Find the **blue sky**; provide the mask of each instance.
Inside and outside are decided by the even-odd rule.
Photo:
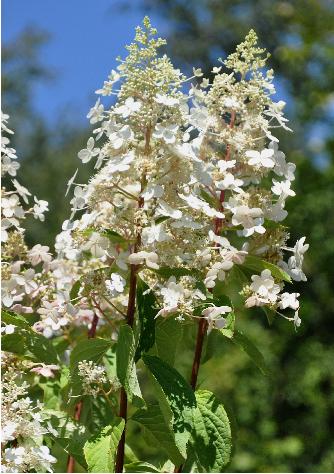
[[[49,32],[51,37],[49,42],[41,51],[40,59],[42,64],[50,68],[56,75],[55,80],[47,83],[37,84],[34,91],[33,104],[51,123],[60,117],[61,113],[69,106],[71,113],[71,117],[75,117],[79,121],[84,121],[89,108],[96,100],[95,90],[101,86],[112,68],[117,65],[115,58],[119,55],[125,56],[124,45],[130,43],[134,34],[134,28],[141,22],[145,12],[138,8],[138,0],[130,0],[131,8],[125,11],[120,8],[120,1],[114,0],[2,0],[2,39],[4,43],[16,37],[25,27],[30,26],[41,28]],[[166,25],[161,18],[150,15],[152,22],[159,30],[160,36],[166,32]]]

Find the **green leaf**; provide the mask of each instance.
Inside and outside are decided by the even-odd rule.
[[[90,360],[96,363],[99,363],[104,355],[111,346],[112,345],[112,341],[99,338],[91,338],[93,339],[82,340],[76,345],[71,353],[70,360],[70,366],[71,370],[75,369],[79,361],[85,360],[89,361]]]
[[[155,328],[156,322],[155,318],[158,311],[156,300],[153,292],[149,290],[148,285],[138,277],[137,284],[137,303],[140,326],[140,335],[135,360],[139,360],[142,352],[146,352],[154,345],[155,339]]]
[[[262,306],[261,308],[265,314],[266,315],[269,326],[271,326],[273,323],[274,319],[276,315],[275,311],[265,306]]]
[[[25,341],[24,337],[16,332],[13,332],[15,333],[2,335],[1,340],[1,346],[3,351],[5,351],[17,354],[24,354],[25,350]]]
[[[277,278],[277,279],[286,281],[291,283],[291,278],[286,272],[276,265],[263,260],[258,257],[251,255],[247,255],[244,262],[243,266],[257,272],[260,272],[266,269],[270,270],[273,277]]]
[[[127,241],[126,239],[116,232],[108,229],[109,230],[104,230],[101,232],[100,233],[101,235],[107,237],[111,242],[115,244],[119,244],[126,243]]]
[[[138,461],[139,462],[134,462],[129,464],[125,464],[124,467],[125,472],[133,473],[148,472],[152,472],[159,473],[160,471],[158,468],[151,464],[146,462],[142,462]]]
[[[158,270],[154,270],[155,272],[164,278],[168,279],[169,277],[174,276],[177,278],[179,278],[183,276],[200,276],[201,274],[200,272],[194,269],[181,268],[179,267],[173,268],[166,266],[161,266]]]
[[[21,315],[14,313],[16,312],[6,310],[2,310],[1,313],[1,321],[7,324],[11,324],[21,328],[30,329],[30,325],[29,325],[27,320]]]
[[[159,404],[150,404],[147,409],[141,409],[136,411],[132,418],[132,420],[141,424],[153,438],[153,441],[159,445],[167,454],[174,464],[182,464],[184,457],[180,453],[176,445],[174,434],[171,429],[166,423],[165,419],[161,410]]]
[[[191,463],[195,462],[198,472],[222,472],[224,468],[230,461],[232,446],[232,435],[229,420],[223,405],[210,391],[204,390],[196,391],[197,408],[193,412],[193,429],[191,435],[189,450],[189,458],[187,463]]]
[[[59,362],[57,353],[50,340],[45,337],[41,334],[36,333],[32,330],[28,331],[24,331],[25,340],[25,344],[27,348],[35,357],[39,361],[48,364],[56,364]]]
[[[224,328],[220,329],[220,332],[226,337],[230,339],[232,338],[234,334],[235,320],[235,313],[233,312],[229,312],[231,313],[227,313],[224,317],[226,321],[226,324]]]
[[[257,348],[252,341],[249,340],[243,333],[239,331],[235,331],[233,338],[231,340],[237,345],[241,347],[244,352],[248,355],[259,369],[264,375],[268,376],[270,375],[270,371],[262,354]]]
[[[196,404],[196,400],[193,392],[190,386],[179,373],[179,372],[170,366],[158,357],[145,355],[143,361],[152,374],[153,384],[158,400],[159,404],[167,425],[174,431],[176,445],[181,454],[185,459],[186,455],[186,447],[189,439],[192,421],[192,411]]]
[[[7,324],[12,324],[16,326],[15,332],[12,334],[2,336],[3,350],[19,354],[30,352],[30,356],[32,355],[35,360],[48,364],[57,364],[58,360],[57,353],[51,341],[41,334],[34,331],[23,316],[17,314],[11,311],[3,310],[2,313],[2,320]]]
[[[113,425],[106,426],[101,432],[87,441],[84,446],[84,453],[89,472],[98,473],[107,473],[114,472],[115,459],[119,442],[121,438],[125,423],[123,418],[117,418]]]
[[[73,285],[70,291],[70,300],[73,300],[77,298],[78,296],[81,285],[81,282],[79,278]]]
[[[134,395],[142,399],[142,397],[136,373],[136,367],[134,359],[136,348],[135,340],[133,332],[129,325],[126,324],[120,327],[116,351],[116,363],[117,377],[124,388],[131,402]]]
[[[158,356],[172,366],[174,365],[176,353],[180,342],[182,338],[183,330],[183,326],[172,317],[165,319],[160,319],[157,324],[156,329],[156,340],[155,342]]]

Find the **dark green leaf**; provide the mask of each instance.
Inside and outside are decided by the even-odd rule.
[[[195,462],[198,472],[223,472],[224,467],[229,463],[231,455],[232,443],[232,437],[230,424],[225,410],[222,403],[217,399],[213,393],[205,390],[196,392],[197,407],[193,412],[193,429],[191,435],[189,450],[189,463]]]
[[[139,360],[142,352],[146,352],[154,345],[155,339],[155,328],[156,322],[155,317],[158,311],[156,300],[153,292],[149,290],[148,285],[138,277],[137,286],[137,304],[140,327],[140,335],[135,360]]]
[[[11,311],[6,310],[2,310],[1,313],[1,321],[7,324],[11,324],[21,328],[30,329],[30,326],[26,318],[21,315],[15,313]]]
[[[118,337],[116,352],[117,370],[117,376],[120,382],[124,387],[130,401],[132,401],[133,395],[142,398],[136,372],[136,367],[134,359],[136,348],[135,340],[133,332],[129,325],[126,324],[122,326],[121,325]]]
[[[180,342],[182,338],[183,330],[183,326],[172,317],[165,319],[160,319],[157,324],[156,329],[156,342],[157,355],[162,359],[172,366],[174,365],[176,353]]]
[[[247,255],[243,266],[252,270],[259,273],[264,270],[267,269],[271,271],[272,276],[280,280],[285,280],[283,281],[291,282],[291,278],[286,272],[276,265],[273,264],[261,259],[258,257],[251,255]]]
[[[166,424],[171,428],[175,435],[175,441],[181,455],[186,458],[186,447],[190,434],[192,419],[192,411],[196,404],[196,400],[193,392],[190,386],[179,373],[178,371],[171,367],[165,362],[158,357],[145,355],[143,358],[145,364],[149,369],[152,375],[153,384],[161,410],[165,419]]]
[[[142,462],[138,461],[139,462],[134,462],[129,464],[125,464],[124,467],[125,472],[133,473],[137,473],[144,472],[144,473],[149,472],[155,472],[159,474],[160,470],[151,464],[146,462]]]
[[[236,344],[241,347],[244,352],[248,355],[263,374],[268,376],[270,375],[270,371],[262,354],[257,348],[252,341],[249,340],[243,333],[239,331],[235,331],[233,338],[230,340]]]
[[[147,409],[137,410],[131,419],[141,424],[149,433],[153,438],[153,442],[157,443],[163,450],[165,450],[169,458],[176,464],[181,464],[184,459],[180,454],[179,450],[176,445],[174,434],[171,429],[167,424],[160,408],[159,404],[150,404]]]
[[[25,341],[24,337],[20,334],[16,332],[15,332],[11,334],[6,334],[1,337],[1,346],[3,351],[6,351],[11,352],[17,354],[24,354],[25,350]]]

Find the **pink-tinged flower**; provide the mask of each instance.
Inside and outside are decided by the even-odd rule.
[[[60,367],[58,365],[50,364],[52,365],[40,364],[42,365],[33,368],[29,371],[36,373],[45,377],[49,377],[54,378],[55,374],[54,375],[53,371],[59,370]]]

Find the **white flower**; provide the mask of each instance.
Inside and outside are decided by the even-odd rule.
[[[295,196],[295,192],[291,189],[290,190],[291,184],[292,183],[288,180],[279,182],[273,179],[273,185],[271,188],[272,192],[276,195],[280,196],[280,198],[284,200],[285,199],[289,196]]]
[[[234,97],[226,97],[223,101],[224,108],[225,107],[229,109],[238,109],[240,106],[240,102]]]
[[[217,74],[221,71],[222,67],[221,66],[219,67],[213,67],[212,71],[210,71],[214,74]]]
[[[1,333],[3,333],[7,335],[9,334],[13,334],[15,331],[15,326],[11,324],[7,324],[7,325],[1,328]]]
[[[194,209],[199,210],[200,210],[209,217],[217,217],[222,219],[226,216],[221,212],[215,209],[210,207],[210,206],[207,202],[202,200],[196,196],[192,194],[187,195],[181,194],[179,192],[179,197],[185,201],[187,202],[188,206]]]
[[[184,295],[184,290],[182,285],[176,283],[175,277],[171,277],[168,281],[166,287],[161,288],[160,292],[163,298],[163,308],[157,313],[156,317],[161,316],[165,316],[177,310],[178,304]]]
[[[114,297],[118,295],[119,293],[123,293],[126,284],[126,280],[120,275],[116,273],[112,273],[110,277],[110,279],[105,282],[107,290],[110,295]]]
[[[171,227],[178,228],[187,228],[192,229],[194,230],[203,228],[203,224],[200,223],[195,221],[188,216],[182,216],[181,218],[171,223]]]
[[[227,169],[229,169],[235,167],[236,161],[237,160],[228,160],[230,161],[223,160],[219,160],[217,163],[218,168],[221,173],[225,173]]]
[[[284,200],[280,199],[278,201],[265,210],[265,217],[276,222],[280,222],[284,220],[287,217],[288,213],[284,208]]]
[[[11,181],[12,182],[17,191],[19,195],[23,198],[24,202],[28,204],[28,196],[31,196],[31,193],[15,179]]]
[[[66,191],[65,196],[66,197],[70,189],[73,184],[75,179],[78,172],[78,168],[77,168],[74,174],[67,183],[67,187]]]
[[[190,109],[189,123],[201,131],[205,131],[207,129],[209,120],[209,113],[206,107],[195,104],[195,106]]]
[[[200,68],[194,68],[193,66],[193,75],[196,77],[202,77],[203,75],[202,69]]]
[[[7,441],[11,441],[15,439],[16,438],[15,434],[16,436],[17,423],[16,423],[12,421],[7,421],[9,422],[2,423],[1,434],[1,439],[2,443],[6,443]]]
[[[51,253],[50,255],[49,251],[49,247],[47,246],[42,246],[41,244],[37,244],[29,250],[27,254],[29,260],[33,266],[36,266],[39,262],[50,263],[52,259]]]
[[[86,204],[86,200],[88,193],[88,188],[86,185],[85,187],[81,186],[75,186],[74,191],[74,196],[71,200],[70,202],[72,205],[72,209],[75,210],[79,210],[83,208]]]
[[[158,93],[155,98],[154,100],[158,103],[168,106],[174,106],[180,103],[180,100],[176,98],[171,97],[166,95],[163,95]]]
[[[250,208],[244,205],[232,208],[233,215],[232,220],[232,224],[236,226],[242,225],[247,232],[247,236],[252,234],[255,231],[259,233],[264,233],[265,229],[262,225],[263,221],[262,217],[263,213],[260,208]]]
[[[224,261],[216,262],[214,263],[207,273],[205,279],[204,278],[204,283],[207,288],[214,288],[214,287],[216,283],[216,279],[223,281],[224,280],[226,275],[226,271],[230,270],[233,266],[233,261],[229,260],[222,260]]]
[[[163,224],[156,224],[158,225],[153,225],[149,227],[145,227],[142,232],[142,241],[144,245],[149,245],[154,243],[155,242],[161,242],[171,240],[171,239],[170,235],[166,233],[163,227]]]
[[[35,272],[36,271],[31,268],[30,268],[26,270],[21,274],[15,275],[16,280],[18,285],[23,287],[26,294],[30,294],[30,293],[38,288],[36,281],[34,281],[35,276]]]
[[[165,125],[165,126],[159,123],[156,125],[152,135],[153,135],[154,138],[163,139],[166,143],[170,144],[175,143],[176,139],[176,134],[179,128],[179,126],[175,124]]]
[[[6,448],[5,451],[4,457],[7,462],[12,463],[17,466],[19,466],[24,463],[24,458],[26,454],[25,448],[24,447],[20,447],[14,448],[16,447],[12,448]]]
[[[159,201],[159,206],[157,210],[160,215],[168,217],[172,217],[174,219],[179,219],[182,217],[182,213],[180,210],[172,208],[171,206],[164,201],[162,200]]]
[[[128,258],[129,263],[133,265],[137,265],[141,264],[145,262],[148,268],[159,269],[159,265],[157,264],[158,260],[158,256],[155,252],[151,252],[141,251],[136,253],[132,253]]]
[[[121,172],[126,171],[130,168],[130,163],[134,160],[135,156],[133,151],[132,150],[127,153],[127,154],[120,157],[119,156],[114,158],[109,161],[106,167],[106,172],[112,174],[117,172]]]
[[[138,112],[141,107],[142,107],[142,103],[139,101],[135,101],[133,97],[128,97],[125,101],[123,105],[119,106],[113,110],[115,113],[120,115],[124,118],[126,118],[133,114],[133,113]]]
[[[88,163],[91,159],[99,154],[100,150],[99,148],[94,148],[95,144],[94,138],[90,137],[87,142],[87,147],[84,149],[80,150],[78,154],[78,158],[83,162],[81,163]]]
[[[39,219],[40,221],[44,222],[45,218],[44,213],[48,211],[48,202],[44,200],[38,200],[34,195],[34,199],[35,203],[33,207],[33,214],[35,219]]]
[[[8,197],[3,197],[2,200],[2,212],[5,217],[9,218],[14,216],[18,218],[23,218],[24,216],[24,211],[20,205],[19,197],[15,194],[13,194]]]
[[[11,176],[13,177],[16,176],[17,172],[17,171],[20,167],[20,165],[18,162],[14,161],[12,161],[9,157],[5,156],[2,159],[2,170],[1,170],[3,175],[7,173]]]
[[[261,275],[252,275],[251,279],[252,283],[250,286],[251,290],[255,293],[261,298],[263,298],[265,302],[274,302],[277,300],[277,296],[280,290],[280,286],[276,284],[271,274],[270,270],[266,269],[261,272]]]
[[[98,258],[103,256],[106,255],[106,251],[109,246],[109,239],[106,237],[102,236],[97,232],[93,232],[90,236],[88,241],[86,243],[82,245],[82,249],[88,251],[90,251],[93,256]]]
[[[249,165],[257,167],[273,168],[275,165],[274,159],[273,158],[274,154],[274,150],[270,149],[265,149],[260,152],[255,150],[250,150],[246,152],[246,156],[249,158],[248,163]]]
[[[95,91],[96,94],[101,94],[102,96],[106,96],[110,95],[112,91],[112,87],[114,83],[115,83],[119,80],[121,76],[120,75],[117,71],[113,70],[112,70],[108,77],[109,81],[104,81],[104,83],[103,88]]]
[[[309,248],[309,244],[305,244],[306,237],[301,237],[296,243],[293,250],[296,261],[297,264],[300,265],[302,264],[304,256],[304,254]]]
[[[224,179],[216,183],[217,188],[221,190],[228,190],[228,189],[232,190],[236,192],[242,192],[241,188],[239,187],[243,185],[243,180],[236,178],[235,177],[232,173],[226,173]]]
[[[31,448],[32,454],[36,457],[36,461],[37,465],[39,464],[44,467],[44,468],[50,472],[52,471],[51,466],[50,468],[50,463],[55,463],[57,460],[54,456],[50,455],[50,451],[48,447],[44,445],[40,445],[42,446]]]
[[[144,201],[148,201],[152,199],[153,198],[160,198],[164,194],[164,190],[162,186],[160,185],[148,185],[145,190],[141,195],[144,199]]]
[[[103,104],[100,104],[100,97],[95,104],[94,107],[92,107],[87,115],[87,118],[90,119],[90,123],[93,124],[94,124],[102,120],[103,118],[104,107]]]
[[[109,135],[109,139],[114,149],[120,149],[125,143],[133,138],[133,133],[131,129],[128,125],[124,125],[118,130],[114,132]]]
[[[274,142],[271,142],[268,147],[274,151],[274,156],[275,164],[274,171],[278,176],[282,176],[286,179],[292,182],[295,178],[294,174],[296,167],[297,166],[293,163],[286,163],[285,156],[283,152],[278,150],[278,144]]]
[[[280,295],[279,307],[282,309],[291,308],[296,311],[299,307],[299,303],[298,298],[301,295],[298,293],[291,293],[285,292]]]
[[[70,230],[65,230],[56,236],[55,248],[56,250],[59,254],[64,254],[68,259],[73,260],[71,259],[76,259],[79,254],[78,250],[74,248],[74,243]]]
[[[222,329],[226,324],[226,320],[221,316],[232,311],[232,308],[228,306],[222,306],[218,307],[214,306],[210,306],[202,311],[202,316],[203,314],[204,319],[206,319],[208,323],[208,333],[210,333],[213,328]]]

